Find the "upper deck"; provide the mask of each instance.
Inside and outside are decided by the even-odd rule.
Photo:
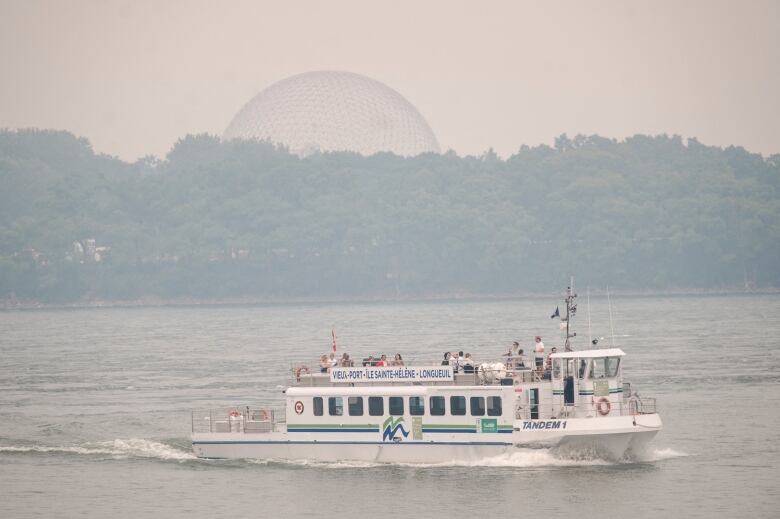
[[[306,387],[375,386],[401,386],[410,385],[433,386],[510,386],[527,383],[549,381],[562,370],[574,370],[575,364],[581,372],[579,379],[598,373],[597,363],[602,362],[612,363],[616,375],[619,359],[626,354],[618,348],[559,353],[551,353],[539,364],[524,356],[503,356],[501,361],[480,363],[466,362],[439,363],[420,361],[406,362],[400,365],[380,366],[365,358],[361,365],[335,366],[326,368],[297,362],[291,366],[292,386]]]

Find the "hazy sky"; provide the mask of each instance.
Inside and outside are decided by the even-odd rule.
[[[766,155],[780,152],[780,1],[626,1],[575,2],[339,1],[302,2],[284,1],[16,1],[0,0],[0,128],[34,127],[66,129],[89,139],[96,150],[131,160],[149,154],[164,156],[175,141],[189,133],[221,133],[234,115],[258,91],[289,75],[312,70],[348,70],[378,79],[405,95],[430,123],[444,150],[451,148],[460,154],[478,154],[491,147],[506,157],[524,144],[552,143],[557,134],[595,133],[608,137],[666,133],[698,138],[704,144],[736,144]]]

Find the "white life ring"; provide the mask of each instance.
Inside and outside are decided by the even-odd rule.
[[[605,416],[609,414],[611,410],[611,403],[607,398],[603,397],[597,401],[596,408],[600,415]]]

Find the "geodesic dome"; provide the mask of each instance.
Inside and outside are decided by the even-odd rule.
[[[439,144],[432,130],[416,108],[397,92],[380,82],[354,73],[335,71],[315,71],[292,76],[269,86],[246,104],[235,116],[223,134],[223,139],[258,139],[286,145],[292,152],[303,155],[317,151],[351,151],[366,155],[385,151],[404,156],[412,156],[427,152],[440,152]]]

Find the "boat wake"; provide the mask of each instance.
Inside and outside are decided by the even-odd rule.
[[[117,459],[142,458],[170,461],[186,461],[198,459],[191,451],[182,450],[173,446],[156,441],[134,438],[132,439],[117,439],[99,442],[91,442],[73,446],[18,445],[0,445],[0,454],[23,454],[27,453],[34,454],[68,454],[107,457]]]
[[[285,460],[279,459],[257,460],[245,460],[246,462],[257,465],[283,465],[299,467],[312,467],[330,469],[376,468],[387,467],[431,468],[462,467],[509,468],[547,468],[570,467],[615,466],[655,462],[689,455],[672,449],[651,449],[645,452],[633,454],[620,460],[607,459],[592,451],[586,450],[575,451],[569,450],[563,452],[552,449],[519,448],[510,453],[492,457],[469,461],[456,460],[440,463],[392,463],[349,461],[332,462],[309,460]]]
[[[620,460],[612,460],[602,457],[596,452],[586,449],[564,451],[553,449],[518,448],[508,453],[498,456],[469,461],[456,460],[439,463],[396,463],[349,461],[328,462],[324,461],[268,459],[261,460],[245,459],[240,461],[252,465],[276,465],[298,467],[316,467],[330,469],[376,468],[389,466],[419,468],[468,467],[504,468],[548,468],[629,465],[635,463],[648,463],[689,456],[687,454],[670,448],[654,449],[632,454]],[[156,441],[135,438],[86,443],[72,446],[21,445],[0,445],[0,454],[68,454],[117,459],[147,459],[178,462],[197,461],[221,464],[225,462],[235,463],[240,460],[206,460],[198,458],[188,448],[185,443],[180,447]]]

